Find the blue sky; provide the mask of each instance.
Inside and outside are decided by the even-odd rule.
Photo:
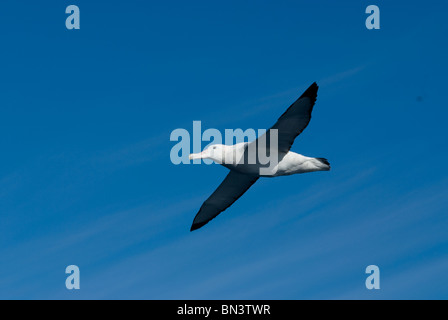
[[[448,298],[448,208],[446,79],[448,50],[446,14],[448,6],[444,1],[305,1],[166,1],[156,4],[145,1],[81,1],[3,2],[0,13],[1,64],[0,83],[0,257],[0,298],[49,299],[408,299]],[[329,158],[333,171],[259,180],[237,203],[205,227],[190,234],[191,222],[204,200],[216,189],[228,171],[217,165],[172,165],[169,155],[174,143],[169,140],[171,131],[180,127],[191,131],[193,120],[201,120],[203,129],[268,128],[301,93],[315,80],[321,87],[311,123],[291,149],[305,155]],[[73,263],[81,269],[81,291],[68,291],[65,287],[65,268]],[[365,268],[373,263],[381,269],[381,290],[370,291],[365,288]],[[364,8],[375,3],[381,10],[381,30],[366,30]],[[81,29],[69,31],[65,28],[65,8],[74,3],[81,9]]]

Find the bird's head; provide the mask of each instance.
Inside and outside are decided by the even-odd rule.
[[[210,159],[218,163],[223,163],[225,158],[226,149],[225,145],[218,144],[207,147],[203,152],[199,153],[193,154],[188,155],[190,160],[199,159]]]

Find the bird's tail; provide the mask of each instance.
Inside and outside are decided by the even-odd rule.
[[[319,167],[321,167],[321,170],[325,171],[329,171],[331,168],[329,161],[325,158],[315,158],[319,163]]]

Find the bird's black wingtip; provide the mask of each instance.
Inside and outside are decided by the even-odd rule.
[[[198,223],[194,223],[194,221],[190,229],[190,232],[194,231],[200,228],[206,224],[208,222]]]
[[[299,99],[304,98],[309,98],[313,103],[316,101],[318,88],[319,88],[316,82],[314,82],[300,97]]]

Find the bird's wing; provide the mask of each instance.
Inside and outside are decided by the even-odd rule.
[[[230,172],[224,180],[211,196],[204,202],[194,219],[191,229],[191,231],[201,228],[203,226],[229,207],[239,198],[258,180],[258,176],[245,175],[231,170]]]
[[[278,153],[287,153],[290,149],[295,139],[308,125],[311,119],[311,114],[317,97],[318,85],[314,82],[279,118],[275,124],[267,131],[265,143],[269,145],[270,137],[270,133],[272,129],[278,129]]]

